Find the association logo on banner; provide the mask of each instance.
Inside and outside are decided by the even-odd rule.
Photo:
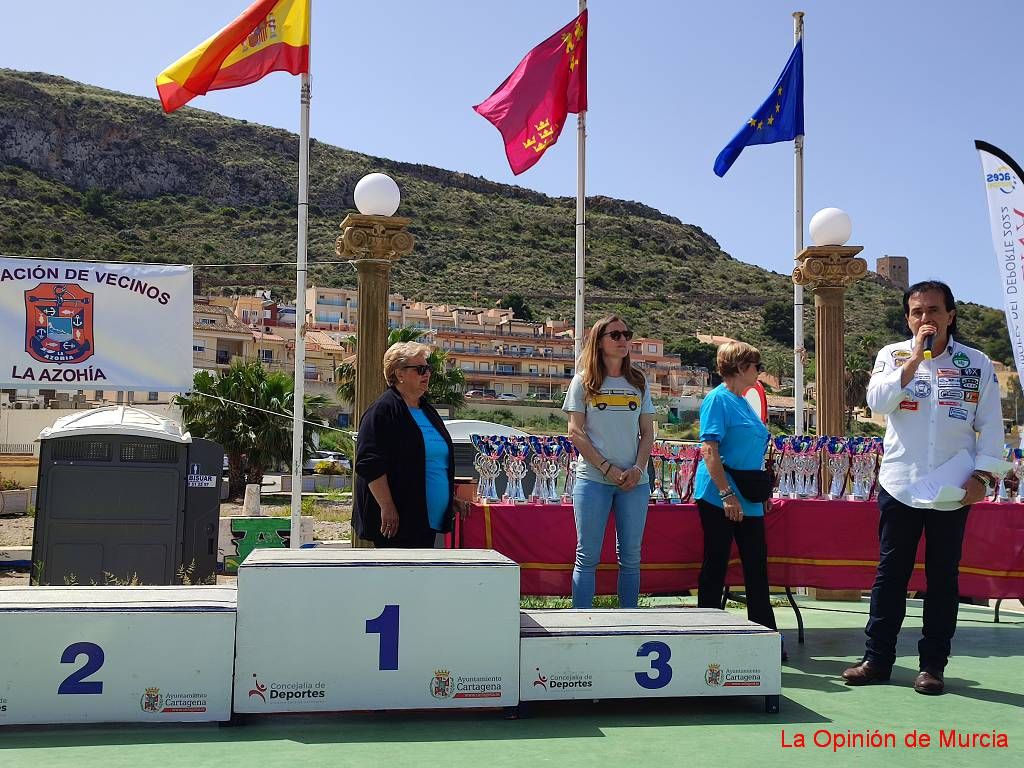
[[[0,696],[0,717],[6,714],[8,706],[8,700],[4,697]]]
[[[94,354],[93,294],[83,289],[77,284],[42,283],[24,292],[26,316],[25,324],[26,352],[33,358],[41,363],[70,364],[82,363]]]
[[[0,337],[0,384],[6,387],[33,388],[43,385],[58,389],[80,389],[86,381],[117,389],[171,392],[187,391],[192,385],[192,267],[128,263],[115,264],[10,258],[0,255],[0,326],[9,332]]]

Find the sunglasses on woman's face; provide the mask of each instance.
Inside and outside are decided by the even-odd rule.
[[[610,336],[614,341],[618,341],[621,339],[632,340],[634,333],[630,330],[621,331],[619,330],[604,332],[601,336]]]
[[[422,376],[427,374],[431,372],[430,365],[406,365],[402,367],[405,369],[411,369],[415,370],[418,375]]]
[[[765,367],[764,362],[758,361],[755,363],[753,363],[758,373],[762,373],[765,371]]]

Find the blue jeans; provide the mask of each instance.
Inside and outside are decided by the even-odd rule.
[[[651,488],[645,478],[633,489],[625,492],[616,486],[580,478],[576,481],[573,493],[574,515],[577,533],[577,546],[572,581],[572,608],[592,608],[595,591],[595,572],[598,565],[610,511],[614,508],[617,558],[619,568],[617,589],[621,608],[636,608],[639,594],[641,546]]]

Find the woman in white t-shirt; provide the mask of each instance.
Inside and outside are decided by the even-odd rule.
[[[613,315],[596,322],[584,343],[577,373],[571,381],[562,409],[569,413],[568,434],[581,455],[573,494],[574,514],[577,532],[577,546],[572,581],[573,608],[591,608],[595,591],[595,571],[599,561],[610,511],[614,508],[618,565],[618,594],[620,608],[636,608],[639,594],[641,546],[650,492],[649,479],[646,468],[654,439],[653,420],[654,408],[645,376],[630,360],[630,344],[633,334],[621,319]]]

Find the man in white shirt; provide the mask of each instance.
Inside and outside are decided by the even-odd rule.
[[[913,339],[884,347],[877,356],[866,397],[869,408],[888,417],[879,480],[880,556],[871,598],[865,658],[842,674],[849,686],[888,681],[896,658],[896,642],[906,611],[906,593],[922,531],[926,538],[925,568],[927,581],[922,636],[918,646],[921,667],[913,688],[924,695],[944,692],[944,672],[956,626],[959,599],[958,570],[969,507],[984,498],[1003,466],[1003,432],[999,391],[991,361],[980,351],[957,343],[955,301],[949,286],[936,280],[913,284],[904,294],[903,307]],[[964,497],[958,502],[925,502],[913,499],[912,485],[963,451],[970,457],[974,470],[963,485]]]

